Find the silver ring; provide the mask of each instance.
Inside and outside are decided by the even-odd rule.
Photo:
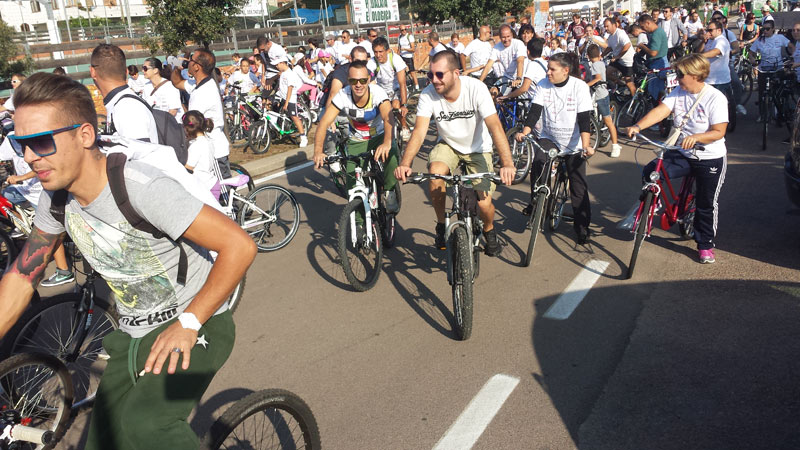
[[[175,347],[177,348],[173,348],[172,351],[173,352],[177,353],[181,353],[182,351],[182,349]]]

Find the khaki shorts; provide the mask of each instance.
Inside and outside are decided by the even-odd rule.
[[[428,168],[434,162],[441,162],[448,166],[451,174],[456,173],[460,161],[466,162],[466,173],[471,174],[478,173],[493,172],[492,152],[464,154],[458,152],[444,142],[439,142],[430,152],[428,162]],[[492,181],[484,179],[477,184],[473,186],[477,191],[486,192],[490,195],[495,191],[495,185]]]

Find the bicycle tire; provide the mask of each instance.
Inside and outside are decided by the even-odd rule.
[[[631,279],[633,275],[638,256],[644,239],[646,236],[648,223],[650,222],[651,207],[654,197],[654,192],[648,191],[642,203],[642,212],[638,223],[635,229],[634,245],[626,276],[627,279]]]
[[[203,441],[203,448],[211,450],[226,448],[248,448],[259,449],[264,448],[294,450],[317,450],[321,448],[321,439],[317,423],[309,406],[298,396],[288,391],[280,389],[268,389],[253,393],[232,405],[212,425]],[[242,428],[242,435],[247,431],[246,420],[262,415],[267,416],[256,422],[248,429],[258,431],[258,424],[261,424],[261,432],[257,432],[255,439],[241,438],[236,430]],[[253,443],[257,440],[264,442],[264,437],[270,434],[272,429],[272,437],[277,439],[278,446],[275,446],[275,439],[267,439],[268,447],[256,447]],[[287,435],[292,437],[295,429],[299,429],[297,439],[287,440]],[[295,422],[297,426],[290,426],[291,422]],[[239,446],[239,441],[245,445]],[[267,425],[269,429],[263,430]],[[298,439],[303,439],[298,443]]]
[[[762,111],[762,151],[765,151],[767,147],[767,142],[769,123],[772,119],[771,109],[772,107],[771,102],[768,95],[761,101]]]
[[[9,270],[15,259],[17,251],[16,249],[16,245],[8,233],[3,230],[0,230],[0,269],[2,269],[0,276]]]
[[[238,219],[239,224],[254,240],[260,252],[276,251],[288,245],[296,234],[300,224],[300,214],[298,202],[290,191],[280,186],[274,185],[264,185],[251,192],[248,198],[248,203],[243,203],[239,212]],[[284,231],[278,239],[273,240],[274,232]],[[266,216],[258,212],[251,203],[263,211],[272,216]]]
[[[359,197],[349,202],[345,207],[340,216],[337,233],[337,247],[343,270],[349,283],[356,291],[363,292],[369,290],[375,285],[380,276],[383,247],[380,226],[375,216],[371,222],[373,229],[371,242],[365,242],[367,232],[363,232],[363,236],[359,236],[358,231],[351,228],[351,214],[360,214],[362,218],[366,216],[363,202]],[[359,237],[354,245],[352,237],[354,231]],[[358,266],[354,264],[360,262]],[[361,270],[363,266],[363,275]]]
[[[568,180],[566,174],[562,172],[563,168],[559,167],[554,188],[552,191],[550,206],[547,213],[548,226],[550,231],[555,231],[561,224],[563,217],[563,211],[566,204],[568,192],[567,186]]]
[[[248,177],[247,187],[248,189],[248,193],[253,191],[255,189],[255,185],[253,177],[250,174],[242,165],[235,163],[230,163],[229,165],[231,173],[235,172],[244,175]]]
[[[389,249],[393,247],[396,239],[397,213],[387,213],[383,206],[380,211],[382,236],[384,249]],[[394,190],[399,211],[402,204],[401,183],[397,182],[394,188]]]
[[[737,124],[737,118],[736,103],[728,101],[728,108],[729,120],[728,125],[726,131],[727,133],[731,133],[735,131]]]
[[[525,180],[531,169],[533,157],[532,156],[532,144],[525,142],[517,142],[515,138],[516,133],[521,132],[522,126],[518,124],[506,131],[506,137],[508,141],[513,163],[515,168],[515,175],[511,185],[518,184]],[[495,151],[494,153],[496,160],[495,165],[500,166],[499,155]]]
[[[547,194],[541,191],[537,196],[535,211],[528,224],[528,227],[531,231],[526,254],[523,263],[523,267],[528,267],[531,263],[535,248],[536,241],[540,231],[546,203],[547,201]]]
[[[617,116],[615,119],[615,123],[618,129],[623,128],[627,128],[637,123],[642,116],[642,107],[641,102],[637,100],[636,96],[624,104],[618,111]]]
[[[20,413],[23,419],[30,419],[29,426],[53,431],[54,435],[50,444],[46,445],[23,444],[14,448],[48,450],[54,448],[67,429],[71,416],[71,407],[73,400],[73,384],[68,370],[61,361],[50,355],[35,353],[25,353],[10,357],[0,363],[0,410],[13,409]],[[26,399],[29,393],[33,393],[33,399]],[[28,392],[35,389],[36,393]]]
[[[600,125],[600,147],[606,147],[609,143],[611,139],[611,136],[609,128],[605,123],[605,122],[601,116],[598,121]],[[615,106],[614,104],[610,104],[610,117],[614,117],[616,113]]]
[[[111,332],[119,328],[119,324],[114,307],[102,298],[95,296],[92,321],[76,361],[68,361],[65,352],[75,340],[78,330],[74,311],[81,300],[81,292],[59,294],[41,301],[33,302],[5,337],[0,352],[0,359],[19,354],[35,352],[51,355],[62,361],[66,366],[75,385],[74,394],[76,405],[93,401],[105,364],[105,355],[102,345],[102,339]]]
[[[251,150],[255,154],[263,154],[267,152],[271,145],[271,134],[269,131],[269,124],[264,120],[259,120],[254,123],[251,128],[251,132],[248,138],[247,148]]]
[[[597,149],[600,143],[601,138],[600,135],[600,126],[597,120],[594,116],[590,116],[590,128],[589,132],[590,138],[590,145],[594,151]]]
[[[471,336],[473,323],[473,284],[474,276],[471,258],[472,254],[466,230],[462,226],[454,227],[449,240],[448,249],[451,253],[452,271],[452,283],[453,311],[455,331],[460,341],[467,340]]]
[[[693,184],[685,202],[686,202],[681,215],[678,219],[679,223],[679,228],[680,234],[683,239],[690,239],[694,237],[694,222],[696,211],[696,184]]]
[[[739,104],[746,104],[749,100],[753,92],[753,86],[754,84],[752,74],[752,68],[748,65],[738,74],[743,87],[743,93]]]
[[[419,92],[415,92],[412,94],[408,95],[406,106],[408,112],[406,116],[406,122],[408,126],[412,128],[415,127],[417,106],[420,94]]]
[[[240,281],[234,289],[230,296],[228,300],[229,308],[233,315],[241,302],[246,282],[246,274]]]

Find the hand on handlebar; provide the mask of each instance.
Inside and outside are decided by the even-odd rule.
[[[695,138],[695,134],[690,136],[686,136],[681,143],[681,147],[684,149],[688,150],[689,149],[693,149],[698,142],[696,136]]]
[[[528,136],[520,132],[519,132],[515,134],[515,139],[517,142],[521,142],[526,138],[524,137]]]
[[[590,146],[586,146],[588,147],[584,147],[583,151],[583,155],[584,159],[587,159],[593,156],[595,152],[595,149]]]
[[[641,131],[639,127],[637,125],[633,125],[627,128],[627,136],[630,138],[635,138],[635,134],[639,133]],[[634,129],[635,126],[635,131]]]
[[[391,148],[390,145],[384,144],[380,144],[376,149],[374,153],[374,159],[381,162],[386,161],[389,155],[389,152]]]
[[[7,177],[6,181],[9,185],[20,184],[22,181],[19,176],[13,175],[11,175]]]
[[[325,162],[326,157],[325,153],[321,152],[319,153],[315,153],[313,157],[313,160],[315,164],[315,168],[318,169],[322,168]]]
[[[516,170],[514,166],[502,166],[499,174],[503,184],[507,185],[511,185],[514,179],[516,174]]]
[[[395,176],[399,181],[404,182],[406,181],[408,176],[412,173],[412,169],[408,166],[398,166],[395,170],[394,172]]]

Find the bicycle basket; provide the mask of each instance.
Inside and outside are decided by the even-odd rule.
[[[477,217],[478,211],[478,201],[477,192],[472,187],[464,186],[459,190],[459,199],[462,211],[469,214],[472,217]]]

